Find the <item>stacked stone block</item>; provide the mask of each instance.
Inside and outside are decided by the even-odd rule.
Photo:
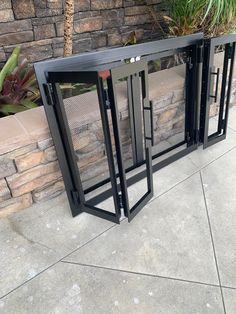
[[[134,1],[122,0],[75,0],[74,30],[73,39],[73,53],[77,53],[110,46],[122,45],[127,39],[131,32],[135,30],[139,41],[144,41],[150,38],[159,38],[162,36],[159,30],[153,28],[153,24],[151,20],[148,8],[151,8],[161,14],[164,9],[160,0],[151,1],[149,0],[145,1],[139,0]],[[0,0],[0,63],[4,63],[12,50],[17,45],[21,45],[23,57],[27,57],[32,62],[55,57],[63,56],[63,23],[64,1],[60,0]]]
[[[45,146],[45,141],[43,141],[44,149],[40,150],[41,142],[30,144],[0,156],[0,216],[4,216],[7,213],[11,213],[23,208],[30,206],[34,202],[41,201],[60,191],[64,191],[64,186],[61,175],[54,148]],[[53,141],[47,140],[48,144]]]

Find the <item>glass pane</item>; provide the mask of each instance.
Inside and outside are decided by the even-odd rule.
[[[131,132],[132,134],[131,125],[131,121],[132,117],[130,117],[130,108],[128,102],[128,77],[121,79],[116,83],[115,91],[114,92],[116,95],[118,112],[119,116],[119,122],[121,139],[123,158],[125,169],[127,169],[135,164],[135,160],[133,158],[134,150],[133,152]]]
[[[219,80],[217,97],[217,101],[214,100],[216,99],[212,99],[212,102],[210,106],[209,117],[209,123],[208,136],[210,136],[218,132],[219,115],[220,103],[221,96],[222,90],[222,81],[223,73],[225,50],[225,46],[217,46],[216,45],[215,50],[212,73],[218,73],[217,72],[219,68]],[[212,74],[210,78],[211,80],[211,90],[210,92],[212,96],[216,95],[216,90],[217,88],[216,84],[217,80],[217,76],[214,74]]]
[[[100,192],[111,188],[109,166],[105,142],[104,130],[103,128],[98,97],[97,86],[92,83],[90,84],[85,84],[80,83],[76,84],[61,84],[60,87],[63,99],[66,115],[73,144],[73,152],[82,181],[83,190],[90,188],[94,186],[99,186],[102,181],[107,180],[108,182],[105,187],[100,188],[97,192],[95,191],[85,195],[86,202],[89,204],[89,200]],[[102,209],[115,212],[114,204],[112,198],[107,202],[103,203]],[[97,207],[101,208],[98,204]]]
[[[227,48],[227,45],[221,45],[215,47],[215,51],[213,65],[214,72],[217,72],[218,68],[219,70],[219,80],[217,97],[217,101],[213,100],[212,104],[210,105],[210,109],[209,126],[208,135],[211,136],[212,134],[216,134],[218,131],[218,126],[221,121],[219,120],[225,118],[227,96],[229,85],[230,74],[231,60],[229,60],[228,65],[228,66],[225,70],[224,67],[225,52]],[[217,86],[216,85],[216,77],[210,77],[213,81],[212,86],[213,84],[212,91],[213,95],[217,94],[216,93]],[[227,72],[227,76],[225,89],[223,89],[223,75],[224,71]],[[223,112],[223,116],[221,118],[220,113],[220,109],[222,105],[222,107]],[[223,130],[220,131],[222,132],[218,134],[218,135],[222,134]],[[221,103],[221,98],[222,100],[222,104]],[[225,95],[224,97],[222,96]]]
[[[184,141],[185,139],[185,100],[186,68],[186,53],[180,53],[172,56],[150,61],[148,65],[149,69],[149,87],[150,99],[153,103],[154,129],[154,140],[153,155],[159,154],[168,149]]]

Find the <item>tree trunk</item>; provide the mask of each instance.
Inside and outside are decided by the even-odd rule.
[[[65,0],[64,22],[64,57],[72,55],[73,49],[73,37],[72,39],[73,33],[73,28],[74,8],[74,0]]]

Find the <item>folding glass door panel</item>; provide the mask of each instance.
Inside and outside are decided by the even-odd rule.
[[[47,110],[53,109],[49,123],[58,130],[55,143],[58,154],[62,153],[65,157],[59,159],[65,180],[67,192],[75,204],[77,203],[78,209],[73,205],[75,215],[81,212],[86,212],[119,223],[122,209],[129,222],[143,207],[153,195],[151,152],[152,135],[151,130],[151,107],[148,99],[147,66],[145,62],[141,62],[134,64],[128,64],[109,70],[98,72],[48,72],[48,83],[44,85],[48,100]],[[137,197],[131,187],[132,183],[138,181],[140,173],[142,173],[142,188]],[[124,94],[120,102],[119,91]],[[135,173],[131,172],[135,169]]]
[[[167,51],[160,53],[147,56],[148,62],[150,99],[152,103],[153,111],[153,146],[152,150],[153,166],[154,171],[159,169],[185,155],[196,149],[197,149],[198,119],[198,115],[200,103],[198,99],[198,74],[200,78],[202,73],[198,72],[199,62],[199,55],[201,51],[198,45],[194,45],[179,49]]]
[[[67,194],[73,194],[74,201],[80,212],[86,212],[114,222],[118,223],[120,218],[120,202],[116,172],[115,167],[115,162],[112,150],[112,139],[109,130],[109,120],[106,109],[105,104],[103,81],[99,76],[97,72],[48,72],[48,84],[44,87],[48,89],[47,93],[50,97],[54,111],[54,119],[51,115],[51,129],[53,128],[52,123],[56,125],[59,130],[59,135],[61,142],[56,143],[58,155],[62,152],[67,156],[64,161],[60,163],[64,177],[68,177],[68,169],[71,170],[69,174],[75,188],[71,191],[66,181]],[[87,196],[85,191],[92,188],[97,189],[100,185],[100,181],[106,181],[112,192],[112,199],[102,207],[97,207]]]
[[[230,105],[232,81],[234,72],[235,51],[236,35],[228,36],[211,39],[205,41],[204,52],[203,80],[202,85],[202,97],[201,116],[200,139],[203,143],[204,149],[226,138],[228,119]]]
[[[148,84],[148,78],[147,63],[143,61],[127,64],[111,69],[111,76],[108,80],[108,89],[112,115],[115,119],[113,122],[115,133],[115,139],[117,159],[121,186],[121,197],[125,215],[131,221],[135,216],[152,197],[153,193],[152,162],[151,143],[152,145],[152,107],[149,101]],[[122,93],[127,96],[127,112],[122,106]],[[126,127],[120,127],[126,122]],[[136,181],[140,182],[134,186]],[[120,119],[116,118],[120,115]],[[127,151],[130,154],[127,156]]]

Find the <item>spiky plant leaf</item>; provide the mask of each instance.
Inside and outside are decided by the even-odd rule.
[[[6,63],[0,72],[0,92],[1,92],[3,87],[3,83],[7,75],[11,74],[11,73],[15,68],[17,65],[19,55],[20,51],[20,48],[18,47],[16,47],[13,51],[11,55]]]
[[[227,33],[231,32],[236,29],[236,0],[167,0],[168,7],[169,11],[169,19],[165,17],[165,19],[168,23],[171,34],[178,36],[181,35],[186,35],[197,32],[203,31],[206,37],[213,37],[221,35]]]
[[[37,107],[37,104],[36,104],[32,101],[29,99],[25,99],[21,101],[20,104],[26,108],[28,109],[32,109]]]
[[[0,107],[0,112],[6,115],[11,114],[13,114],[24,111],[27,109],[26,107],[18,104],[1,104]]]

